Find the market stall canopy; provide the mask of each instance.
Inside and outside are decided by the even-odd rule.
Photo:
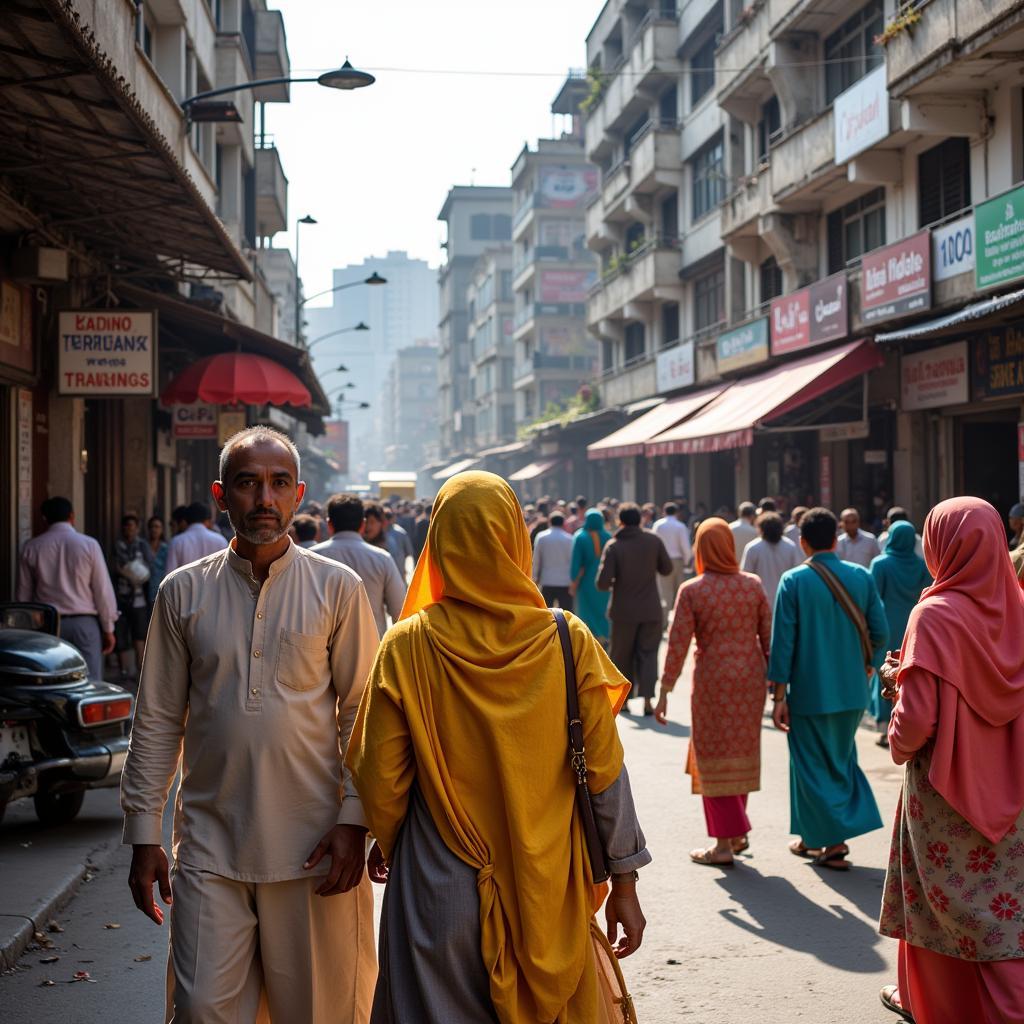
[[[968,305],[953,313],[921,322],[896,330],[877,334],[874,339],[879,343],[889,343],[943,337],[950,335],[961,335],[965,326],[978,331],[998,323],[1020,320],[1020,307],[1024,302],[1024,289],[1000,296],[994,296]]]
[[[494,457],[519,453],[525,451],[529,446],[529,442],[525,441],[519,441],[483,450],[477,453],[478,458]]]
[[[161,395],[161,402],[165,405],[205,402],[216,405],[286,405],[299,408],[311,406],[310,392],[292,372],[280,364],[266,357],[242,352],[232,352],[210,356],[193,363],[172,379]]]
[[[126,77],[133,69],[117,65],[127,52],[135,60],[135,45],[131,37],[119,55],[105,54],[70,0],[24,0],[3,5],[0,20],[0,78],[5,139],[0,157],[0,229],[30,231],[54,245],[98,257],[111,269],[121,272],[185,275],[209,269],[230,277],[251,279],[250,269],[204,196],[182,165],[167,137],[137,98]],[[184,130],[180,110],[168,100],[174,130]]]
[[[561,459],[554,459],[542,460],[531,463],[509,475],[508,480],[514,482],[519,482],[531,480],[541,477],[553,471],[559,464]]]
[[[694,414],[722,393],[728,385],[722,384],[660,403],[634,420],[605,437],[588,445],[587,450],[588,460],[644,455],[645,443]]]
[[[470,458],[464,458],[448,465],[432,474],[432,479],[439,481],[447,480],[458,473],[465,471],[476,465],[480,460],[474,456]]]
[[[770,422],[883,364],[884,357],[873,341],[855,341],[838,348],[778,366],[767,372],[735,382],[696,414],[654,438],[645,445],[647,456],[721,451],[745,447],[752,445],[754,429]]]

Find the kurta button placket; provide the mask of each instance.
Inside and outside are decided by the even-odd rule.
[[[262,712],[262,693],[264,688],[263,667],[265,662],[264,653],[266,649],[266,619],[265,600],[267,584],[261,586],[254,580],[252,592],[257,605],[253,622],[252,649],[252,659],[250,663],[250,684],[246,699],[246,710]]]

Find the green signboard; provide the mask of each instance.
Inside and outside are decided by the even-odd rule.
[[[986,288],[1024,277],[1024,185],[975,207],[976,282],[977,288]]]

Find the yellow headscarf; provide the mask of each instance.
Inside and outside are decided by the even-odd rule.
[[[568,762],[563,664],[555,624],[531,578],[531,542],[515,495],[501,478],[486,473],[462,473],[447,482],[436,499],[427,539],[399,622],[385,635],[353,729],[347,756],[371,829],[389,860],[407,809],[410,786],[417,782],[446,847],[478,871],[482,953],[498,1018],[504,1024],[592,1021],[597,1017],[597,988],[587,924],[596,904],[582,834],[574,814],[573,778]],[[576,665],[591,789],[599,793],[618,779],[623,758],[613,716],[630,688],[582,623],[568,615]]]

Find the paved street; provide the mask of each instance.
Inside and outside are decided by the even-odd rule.
[[[643,950],[625,965],[643,1024],[741,1024],[884,1022],[887,1016],[878,1003],[877,988],[894,977],[896,945],[878,936],[875,925],[887,849],[886,829],[851,843],[856,868],[847,875],[818,871],[789,854],[786,740],[765,722],[763,790],[751,798],[750,815],[755,827],[750,852],[733,871],[692,866],[686,851],[705,840],[700,800],[690,795],[683,768],[688,734],[688,703],[680,692],[670,709],[677,722],[662,730],[651,719],[623,718],[620,724],[640,814],[655,860],[642,874],[641,888],[649,926]],[[125,884],[128,856],[121,850],[84,885],[75,901],[58,916],[65,932],[51,935],[57,949],[25,954],[16,973],[0,978],[0,1002],[12,1019],[32,1020],[33,1024],[91,1024],[112,1019],[143,1022],[160,1020],[166,935],[133,909]],[[860,754],[886,819],[891,819],[901,776],[866,730],[860,736]],[[0,829],[0,854],[8,864],[11,836],[34,845],[21,850],[45,868],[65,842],[52,843],[14,817]],[[90,842],[115,830],[112,794],[92,794],[85,807],[93,816],[87,827]],[[69,981],[78,970],[88,970],[94,983]],[[44,966],[40,959],[57,954],[61,960]],[[9,895],[6,869],[3,890]],[[49,978],[55,986],[39,987]]]

